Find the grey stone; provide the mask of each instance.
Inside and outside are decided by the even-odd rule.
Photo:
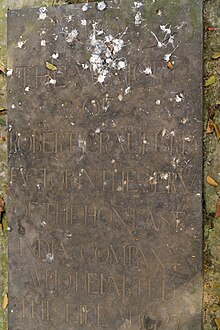
[[[10,233],[9,240],[9,329],[58,329],[62,330],[83,329],[169,329],[201,329],[202,279],[202,13],[202,1],[192,2],[188,0],[168,2],[145,1],[135,2],[126,0],[109,2],[56,7],[13,10],[8,12],[8,65],[13,71],[8,80],[9,164],[10,173],[9,202]]]

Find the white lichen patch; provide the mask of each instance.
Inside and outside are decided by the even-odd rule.
[[[141,8],[143,5],[143,3],[141,2],[135,1],[134,4],[134,8],[137,9]]]
[[[165,129],[163,129],[161,134],[163,138],[165,135],[166,137],[167,130]]]
[[[159,40],[155,33],[152,31],[151,32],[152,36],[153,35],[157,42],[157,47],[160,48],[166,47],[165,43],[160,41]]]
[[[89,67],[90,66],[86,63],[85,63],[81,64],[81,65],[83,69],[83,70],[87,70]]]
[[[135,24],[136,26],[140,26],[142,23],[142,15],[140,11],[138,11],[135,15]]]
[[[49,262],[55,261],[54,260],[54,255],[50,253],[49,252],[46,256],[46,260]]]
[[[107,7],[106,3],[103,1],[99,2],[97,5],[97,9],[101,11],[105,10]]]
[[[175,48],[174,43],[174,35],[170,35],[170,36],[167,43],[168,45],[171,44],[173,48]]]
[[[146,67],[143,71],[144,74],[148,75],[152,75],[152,69],[150,67]]]
[[[73,29],[71,32],[67,33],[66,37],[66,41],[69,43],[71,43],[76,39],[79,34],[78,30],[77,29]]]
[[[84,26],[88,25],[87,24],[87,20],[86,19],[82,19],[81,21],[81,25]]]
[[[169,62],[171,59],[171,57],[178,47],[178,46],[174,48],[171,52],[164,55],[163,59],[167,62]]]
[[[183,124],[185,124],[190,120],[188,118],[183,117],[181,120],[182,125]]]
[[[100,35],[104,34],[104,31],[102,30],[98,30],[96,31],[97,35],[98,36],[102,36]]]
[[[87,3],[83,5],[82,8],[83,13],[84,12],[88,10],[89,8],[89,4]]]
[[[90,48],[92,52],[89,60],[91,68],[97,77],[97,81],[101,84],[103,84],[107,76],[109,76],[112,69],[117,70],[115,69],[120,69],[125,66],[126,60],[124,59],[122,64],[122,60],[117,58],[118,54],[124,46],[124,42],[122,36],[126,33],[127,29],[122,35],[114,37],[110,34],[106,36],[102,30],[102,34],[97,29],[97,23],[93,23],[92,26],[93,30],[90,36]],[[118,63],[120,64],[118,68]]]
[[[38,11],[39,15],[38,19],[41,20],[45,20],[47,16],[47,8],[46,7],[43,7],[39,8],[39,13]]]
[[[176,33],[175,33],[178,29],[182,28],[183,25],[179,26],[172,27],[172,26],[168,24],[164,24],[159,26],[161,31],[160,35],[160,39],[153,31],[150,31],[152,35],[153,35],[157,42],[157,47],[160,48],[166,48],[170,46],[173,48],[172,52],[165,54],[163,58],[166,62],[169,62],[171,57],[174,52],[178,47],[179,46],[175,47],[174,44]],[[162,16],[162,11],[161,14]]]
[[[180,162],[180,159],[176,157],[173,157],[171,162],[171,166],[172,165],[175,170],[177,166]]]
[[[131,92],[131,86],[128,86],[125,90],[124,95],[126,95]]]
[[[116,127],[117,126],[115,122],[114,121],[113,119],[112,122],[112,127]]]
[[[66,18],[66,19],[68,23],[72,21],[72,19],[73,15],[68,15]]]
[[[120,60],[117,64],[117,69],[120,70],[124,70],[126,68],[127,64],[126,60]]]
[[[172,30],[171,32],[171,24],[169,27],[168,24],[164,25],[160,25],[160,29],[166,34],[166,36],[171,34]]]
[[[7,77],[10,77],[13,73],[13,69],[7,69]]]
[[[56,85],[56,79],[50,78],[49,83],[49,84]]]
[[[79,149],[80,147],[83,151],[84,153],[86,150],[86,141],[84,139],[83,140],[79,134],[78,143]],[[85,169],[81,169],[81,172],[85,171],[83,170]]]
[[[160,178],[161,176],[161,179],[167,180],[169,176],[169,174],[167,173],[161,173]]]
[[[118,97],[119,101],[122,102],[124,98],[122,94],[121,93]]]
[[[118,138],[119,143],[124,143],[125,141],[125,137],[123,135],[119,135]]]
[[[59,55],[59,53],[54,53],[53,55],[52,53],[52,58],[56,60],[58,59]]]
[[[178,103],[182,102],[184,98],[184,96],[181,92],[180,94],[177,94],[175,98],[175,101]]]
[[[46,46],[46,40],[44,39],[42,40],[41,41],[41,45],[42,47]]]
[[[170,61],[171,53],[168,53],[163,56],[165,57],[163,57],[166,62],[169,62]]]
[[[23,41],[24,40],[20,40],[17,44],[17,48],[18,48],[22,49],[25,44],[27,40]]]
[[[102,73],[100,73],[98,77],[98,81],[100,84],[104,83],[106,77],[108,73],[108,71],[107,70],[103,70]]]

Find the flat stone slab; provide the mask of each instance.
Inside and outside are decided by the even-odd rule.
[[[8,66],[11,70],[8,78],[9,184],[9,329],[18,330],[128,329],[201,330],[202,318],[202,73],[202,1],[181,0],[167,1],[135,1],[125,0],[44,8],[25,9],[8,12]]]

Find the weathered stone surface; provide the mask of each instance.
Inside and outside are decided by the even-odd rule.
[[[168,6],[166,2],[154,3],[123,1],[114,1],[87,6],[80,5],[10,11],[8,17],[8,67],[14,68],[8,84],[9,133],[10,201],[10,285],[9,328],[14,329],[173,329],[201,329],[202,213],[201,195],[202,163],[202,54],[201,2],[175,1]]]

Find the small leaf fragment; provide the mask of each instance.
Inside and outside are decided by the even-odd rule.
[[[216,124],[214,120],[210,119],[209,119],[207,124],[206,133],[208,134],[213,132],[214,130],[218,140],[220,140],[220,131],[218,125]]]
[[[220,52],[214,52],[212,55],[212,59],[216,59],[220,58]]]
[[[9,231],[8,230],[8,223],[6,219],[4,218],[3,217],[2,224],[2,230],[5,232]]]
[[[213,120],[213,126],[215,130],[216,135],[218,140],[220,139],[220,131],[218,126]]]
[[[4,64],[0,63],[0,73],[4,73],[2,74],[7,75],[7,69]]]
[[[7,109],[5,108],[0,108],[0,116],[5,115],[6,115],[7,111]]]
[[[216,77],[217,76],[213,75],[205,81],[204,86],[207,87],[215,83],[216,81]]]
[[[208,121],[206,130],[206,134],[210,134],[211,133],[214,131],[213,121],[210,119]]]
[[[219,186],[218,185],[218,184],[212,177],[208,176],[207,177],[207,182],[211,185],[215,187]]]
[[[173,69],[173,65],[172,62],[169,61],[167,64],[167,68],[171,70]]]
[[[215,31],[217,29],[213,27],[208,27],[207,30],[210,31]]]
[[[220,216],[220,199],[219,199],[216,204],[216,218],[217,220]]]
[[[5,211],[4,210],[5,203],[4,199],[0,197],[0,213]]]
[[[215,321],[215,322],[217,326],[218,330],[220,330],[220,318],[216,318]]]
[[[48,69],[52,71],[56,71],[57,69],[57,67],[51,63],[47,62],[46,63],[47,70]]]
[[[6,292],[3,299],[2,308],[4,310],[7,308],[8,304],[8,295]]]

